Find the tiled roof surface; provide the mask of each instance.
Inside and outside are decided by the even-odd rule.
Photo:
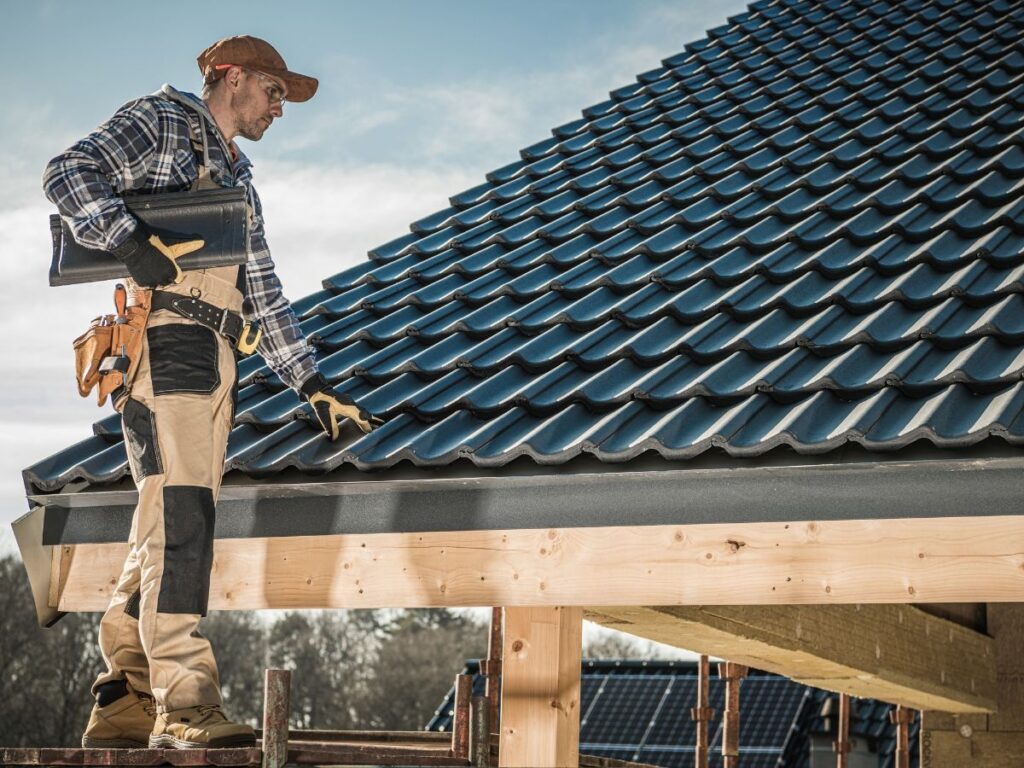
[[[566,124],[474,188],[451,197],[451,206],[411,225],[411,232],[372,251],[367,262],[325,280],[323,290],[294,303],[328,377],[388,423],[367,437],[328,444],[307,421],[305,408],[258,359],[242,362],[238,423],[231,436],[227,468],[262,476],[290,467],[323,472],[346,462],[360,469],[386,468],[404,460],[430,467],[466,458],[479,466],[501,466],[520,456],[555,465],[586,452],[613,463],[651,451],[676,461],[719,447],[734,457],[757,456],[784,444],[802,453],[823,453],[855,441],[870,450],[894,450],[922,438],[942,447],[965,447],[994,436],[1024,446],[1024,3],[1004,0],[761,1]],[[28,481],[53,491],[75,477],[102,484],[128,472],[116,415],[98,424],[95,437],[27,470]]]
[[[694,765],[695,725],[690,718],[690,708],[696,706],[697,675],[694,662],[584,661],[581,679],[581,717],[580,752],[674,768]],[[740,740],[741,764],[753,768],[807,768],[809,764],[811,734],[825,734],[834,739],[834,720],[821,715],[826,702],[837,695],[810,688],[778,675],[753,670],[740,686]],[[896,729],[887,718],[892,706],[875,700],[855,699],[851,711],[850,736],[867,742],[866,746],[880,755],[879,768],[892,768]],[[712,669],[709,685],[709,703],[716,713],[709,725],[710,768],[721,766],[721,729],[725,686]],[[455,694],[452,689],[425,728],[437,732],[451,730]],[[474,675],[474,695],[483,695],[483,678],[478,674],[478,662],[468,662],[464,673]],[[915,744],[911,764],[917,766]],[[836,702],[832,700],[831,714],[837,713]]]

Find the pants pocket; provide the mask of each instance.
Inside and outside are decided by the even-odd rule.
[[[158,475],[164,473],[158,445],[156,424],[153,412],[140,402],[129,397],[125,402],[122,411],[122,418],[126,447],[130,454],[138,477],[135,478],[137,482],[150,475]]]
[[[213,331],[201,325],[185,324],[173,324],[152,327],[147,330],[147,338],[154,395],[191,393],[209,394],[215,391],[220,383],[217,340]]]

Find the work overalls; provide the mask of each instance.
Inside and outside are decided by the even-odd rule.
[[[221,483],[227,438],[232,425],[237,394],[234,344],[216,331],[166,308],[150,314],[137,368],[123,391],[115,393],[115,406],[121,413],[129,463],[139,493],[129,539],[129,552],[99,629],[99,645],[108,669],[93,684],[93,691],[105,683],[125,679],[135,690],[153,693],[159,712],[222,702],[216,662],[208,641],[199,633],[198,622],[207,613],[216,504]],[[162,286],[160,290],[191,297],[241,313],[245,287],[244,265],[185,272],[181,284]],[[206,118],[186,104],[190,115],[198,115],[198,143],[193,124],[193,148],[201,168],[192,190],[218,187],[211,174]],[[129,304],[139,288],[128,280]]]

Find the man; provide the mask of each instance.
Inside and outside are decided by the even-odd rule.
[[[197,57],[204,83],[202,99],[165,85],[159,92],[125,104],[111,119],[49,163],[42,184],[81,244],[112,252],[126,265],[129,303],[151,302],[141,353],[113,400],[122,417],[130,468],[139,492],[125,565],[100,627],[99,643],[107,668],[92,685],[97,701],[81,743],[87,748],[144,747],[194,748],[254,745],[253,728],[232,722],[223,714],[216,663],[208,642],[198,631],[199,620],[207,612],[215,507],[237,395],[235,348],[244,320],[260,321],[263,332],[257,349],[273,370],[306,400],[330,439],[337,439],[346,418],[368,433],[377,422],[347,396],[336,393],[318,371],[314,356],[283,293],[265,240],[260,200],[252,186],[251,164],[233,141],[238,136],[257,142],[282,113],[284,101],[303,102],[315,95],[318,80],[292,72],[269,42],[243,35],[218,41]],[[249,204],[250,238],[246,265],[180,272],[174,254],[126,210],[121,194],[207,189],[215,185],[245,187]]]

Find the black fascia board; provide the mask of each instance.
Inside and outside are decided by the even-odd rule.
[[[786,522],[808,520],[883,519],[1021,514],[1024,494],[1024,456],[747,467],[539,474],[530,476],[460,477],[343,482],[324,481],[223,485],[218,505],[215,535],[219,538],[282,537],[286,536],[720,523]],[[30,499],[46,507],[43,545],[127,541],[136,495],[134,490],[39,495]]]

